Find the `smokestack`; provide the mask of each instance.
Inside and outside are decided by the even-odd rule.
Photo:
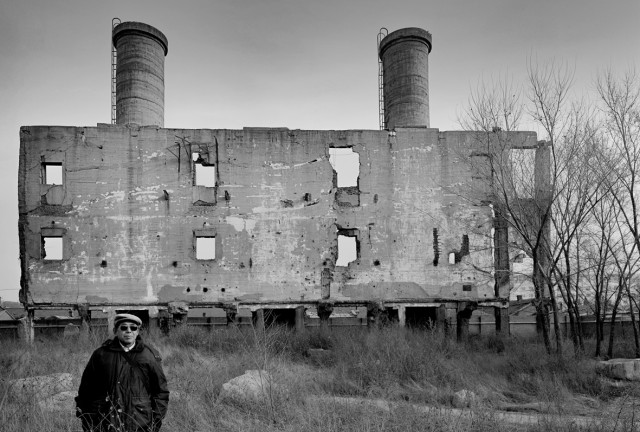
[[[168,51],[168,41],[164,34],[152,26],[137,22],[124,22],[113,28],[112,35],[113,44],[117,51],[116,88],[116,124],[130,124],[164,126],[164,59]]]
[[[430,126],[429,101],[428,56],[432,48],[432,37],[429,32],[420,28],[405,28],[392,32],[382,39],[378,48],[383,67],[383,75],[384,120],[387,129],[392,129],[398,126]]]

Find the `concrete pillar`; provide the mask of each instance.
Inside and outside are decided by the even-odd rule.
[[[227,325],[234,325],[236,324],[236,320],[237,310],[235,309],[225,309],[226,317],[227,321]]]
[[[158,319],[158,324],[162,333],[166,335],[168,335],[170,332],[171,325],[171,321],[167,310],[160,310],[157,317]]]
[[[254,314],[253,319],[254,317],[254,325],[257,331],[260,332],[264,332],[265,330],[265,318],[264,309],[258,309],[252,314]]]
[[[304,331],[305,327],[305,307],[303,306],[298,306],[295,311],[295,327],[298,332]]]
[[[176,301],[174,302],[169,302],[168,307],[168,312],[172,318],[174,326],[179,326],[186,325],[187,322],[189,306],[187,302]]]
[[[80,328],[82,333],[88,333],[91,326],[91,312],[86,305],[77,305],[76,308],[81,319],[81,323]]]
[[[401,305],[397,307],[398,315],[398,323],[399,327],[405,327],[406,325],[406,307]]]
[[[506,210],[502,208],[499,204],[495,204],[494,209],[494,217],[493,221],[494,235],[494,266],[495,270],[494,283],[494,294],[496,298],[509,298],[510,288],[510,273],[508,228],[509,226],[506,214]]]
[[[324,299],[329,299],[330,297],[330,287],[332,276],[331,278],[331,273],[330,269],[326,268],[325,267],[322,271],[321,276],[321,297],[324,301]]]
[[[35,338],[34,329],[34,310],[28,310],[26,316],[18,320],[18,338],[24,341],[29,344],[33,343]]]
[[[495,325],[495,329],[496,335],[503,336],[510,336],[510,320],[508,304],[507,303],[507,307],[494,307]]]
[[[449,332],[448,331],[447,319],[446,312],[446,307],[443,303],[437,308],[436,315],[436,327],[445,333]]]
[[[477,304],[474,302],[460,302],[458,304],[457,321],[456,325],[457,329],[457,337],[458,341],[465,341],[468,339],[469,329],[469,322],[473,312],[477,309]]]
[[[326,330],[329,326],[329,320],[334,308],[332,303],[325,302],[320,302],[317,306],[317,313],[320,319],[320,328]]]
[[[381,327],[381,321],[382,315],[384,311],[383,306],[377,303],[369,303],[367,306],[367,322],[369,327]]]

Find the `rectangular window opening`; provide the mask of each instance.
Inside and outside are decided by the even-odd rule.
[[[533,198],[535,194],[534,192],[535,186],[535,175],[534,171],[535,167],[535,149],[512,149],[510,153],[511,177],[512,187],[517,197],[522,198]]]
[[[337,243],[338,241],[338,254],[336,262],[336,266],[347,267],[349,263],[353,262],[359,258],[358,229],[340,229],[338,232]]]
[[[192,155],[194,167],[194,185],[198,186],[211,187],[216,187],[216,169],[215,164],[210,164],[206,162],[201,158],[200,154],[194,152]]]
[[[196,259],[201,260],[215,260],[216,247],[215,242],[216,238],[212,236],[196,236]]]
[[[329,158],[330,163],[337,175],[337,187],[351,187],[358,186],[359,168],[359,154],[353,151],[351,147],[342,148],[330,147],[329,152],[330,157]]]
[[[63,260],[63,237],[51,237],[43,236],[42,239],[43,248],[42,249],[42,258],[46,260]]]
[[[63,176],[62,163],[43,163],[43,174],[44,172],[43,180],[43,184],[54,185],[63,185]]]

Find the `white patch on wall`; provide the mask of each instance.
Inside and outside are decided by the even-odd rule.
[[[345,267],[351,262],[356,260],[357,256],[356,237],[346,236],[342,235],[338,235],[338,258],[336,262],[336,266],[340,266]]]
[[[351,147],[343,148],[335,148],[331,147],[329,151],[330,156],[329,160],[332,167],[337,173],[337,187],[348,187],[357,186],[357,182],[359,174],[359,154],[354,152]]]
[[[249,233],[251,233],[255,227],[257,221],[250,219],[245,219],[238,217],[228,216],[230,217],[226,217],[225,221],[229,224],[234,227],[235,230],[239,232],[245,230]]]

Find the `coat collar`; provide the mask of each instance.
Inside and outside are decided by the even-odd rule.
[[[124,351],[117,337],[108,340],[103,343],[103,347],[105,347],[111,351],[115,351],[124,352]],[[144,346],[142,339],[139,334],[136,339],[135,347],[129,352],[140,352],[143,350]]]

